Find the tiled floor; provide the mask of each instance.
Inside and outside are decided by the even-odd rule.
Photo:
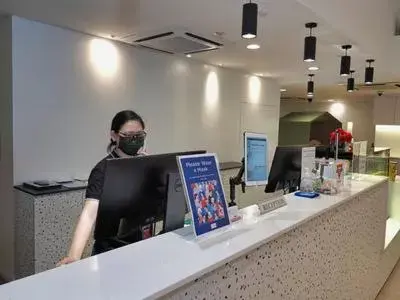
[[[400,260],[397,264],[397,265],[378,296],[375,300],[399,300],[400,298]]]

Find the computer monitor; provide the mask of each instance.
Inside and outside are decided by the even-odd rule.
[[[301,175],[302,151],[302,147],[297,146],[291,147],[278,146],[276,149],[273,160],[268,180],[268,183],[265,189],[265,193],[272,193],[280,189],[288,190],[290,192],[294,192],[296,188],[300,186]]]
[[[187,152],[166,154],[128,158],[111,159],[106,161],[105,175],[102,194],[99,206],[94,236],[96,240],[112,240],[115,246],[115,240],[130,243],[136,242],[143,239],[143,233],[140,229],[145,225],[154,224],[165,219],[166,215],[165,209],[168,195],[167,184],[169,174],[178,174],[177,156],[200,154],[206,153],[203,151]],[[180,203],[185,205],[181,198]]]
[[[267,136],[263,134],[244,132],[244,170],[245,182],[247,186],[262,185],[267,184],[268,178],[268,143]]]
[[[169,232],[174,231],[182,227],[184,224],[186,214],[189,212],[183,189],[181,178],[179,173],[170,173],[167,177],[167,198],[164,218],[163,227],[163,232]]]

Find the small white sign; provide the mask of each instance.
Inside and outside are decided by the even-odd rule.
[[[360,156],[361,150],[361,142],[354,142],[353,145],[353,155],[356,156]]]
[[[305,147],[303,148],[302,149],[302,161],[301,178],[303,178],[305,173],[306,168],[308,168],[311,173],[312,170],[315,166],[315,162],[316,148],[314,147]]]
[[[360,142],[354,142],[353,145],[353,155],[354,159],[353,160],[353,172],[361,174],[365,174],[367,170],[367,146],[368,142],[366,141],[362,141]]]
[[[258,203],[259,210],[261,215],[270,212],[286,205],[288,205],[287,204],[284,197],[283,191],[278,191],[272,194],[267,194],[263,201],[262,201]]]
[[[359,173],[362,174],[366,174],[367,172],[367,146],[368,142],[366,141],[361,141],[360,144],[360,149],[359,168]]]
[[[360,155],[363,156],[367,156],[367,148],[368,142],[366,141],[361,141],[360,144]]]

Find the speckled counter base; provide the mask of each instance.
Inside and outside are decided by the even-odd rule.
[[[16,190],[15,189],[16,209],[16,220],[15,227],[16,237],[16,253],[15,260],[16,272],[15,276],[17,279],[54,268],[57,262],[67,254],[74,227],[82,210],[84,202],[84,191],[82,190],[45,195],[46,196],[35,196]],[[85,257],[91,252],[93,242],[92,239],[85,250]]]
[[[387,183],[383,183],[371,190],[364,193],[304,224],[250,253],[216,270],[168,296],[164,299],[259,299],[278,300],[341,299],[362,300],[374,299],[393,268],[400,254],[400,243],[397,237],[394,247],[384,250],[386,203],[388,188]]]

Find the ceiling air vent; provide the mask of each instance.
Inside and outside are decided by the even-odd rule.
[[[188,32],[176,32],[171,31],[162,33],[145,37],[141,37],[133,41],[133,44],[148,48],[159,51],[172,54],[190,54],[197,53],[214,50],[221,48],[223,44],[217,42],[195,34]]]

